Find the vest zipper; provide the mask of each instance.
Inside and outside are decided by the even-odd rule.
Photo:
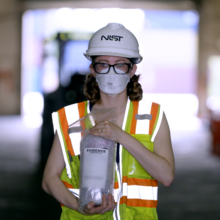
[[[118,198],[117,205],[114,212],[115,214],[115,218],[118,220],[120,220],[120,199],[123,194],[122,179],[122,145],[121,148],[119,143],[118,148],[118,163],[116,163],[117,167],[117,175],[119,186]],[[125,131],[126,125],[128,114],[130,107],[130,100],[128,99],[127,101],[125,113],[123,121],[122,129]]]

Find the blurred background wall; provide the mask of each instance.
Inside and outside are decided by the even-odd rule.
[[[1,103],[0,114],[3,115],[9,114],[10,115],[16,114],[20,114],[20,102],[21,86],[20,88],[21,82],[20,83],[21,75],[21,20],[22,12],[19,1],[1,1],[0,4],[0,65],[0,97]]]
[[[45,9],[54,9],[63,7],[78,8],[110,8],[114,7],[129,8],[138,8],[148,10],[181,10],[185,11],[190,10],[194,10],[198,12],[199,16],[198,43],[197,79],[196,77],[197,88],[195,92],[199,100],[199,116],[205,117],[207,113],[207,108],[206,101],[210,92],[208,89],[210,77],[210,57],[219,55],[219,31],[218,24],[219,6],[220,2],[216,0],[204,1],[200,0],[190,1],[177,0],[173,1],[166,0],[162,1],[118,1],[66,1],[31,1],[1,0],[0,15],[0,28],[1,32],[0,39],[0,69],[1,85],[0,83],[1,94],[0,99],[3,104],[0,109],[0,114],[5,115],[21,114],[22,102],[21,98],[22,88],[21,76],[22,72],[21,60],[22,48],[22,17],[24,12],[28,10]],[[32,49],[37,50],[35,44]],[[42,52],[39,48],[37,52]],[[3,95],[7,93],[7,96]]]

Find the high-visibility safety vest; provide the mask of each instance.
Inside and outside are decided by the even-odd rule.
[[[67,207],[62,205],[62,211],[61,220],[91,219],[116,220],[131,220],[135,219],[154,220],[158,219],[156,210],[157,204],[158,181],[153,178],[124,147],[120,147],[119,154],[119,163],[116,164],[114,191],[114,197],[117,204],[115,209],[104,214],[92,215],[89,216],[83,215]],[[81,133],[68,133],[69,124],[70,125],[90,112],[89,101],[83,102],[67,106],[52,114],[54,129],[58,134],[66,166],[61,175],[61,179],[70,192],[75,196],[79,198],[79,173],[80,161],[79,157],[80,153],[80,145]],[[128,133],[144,145],[148,149],[153,152],[154,148],[154,140],[162,121],[163,113],[162,109],[160,105],[152,102],[143,101],[132,101],[128,100],[125,113],[122,129]]]

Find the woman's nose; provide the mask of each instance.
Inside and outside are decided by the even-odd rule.
[[[110,67],[110,69],[108,73],[109,74],[116,74],[113,67]]]

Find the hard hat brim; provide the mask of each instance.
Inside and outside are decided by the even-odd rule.
[[[91,48],[84,53],[84,55],[87,59],[91,61],[93,59],[90,57],[95,56],[105,56],[103,55],[111,56],[115,56],[128,58],[132,58],[136,59],[136,64],[141,62],[143,58],[142,57],[139,53],[136,52],[131,50],[123,49],[120,48],[120,52],[116,52],[117,49],[113,48],[108,48],[104,47],[106,48]]]

